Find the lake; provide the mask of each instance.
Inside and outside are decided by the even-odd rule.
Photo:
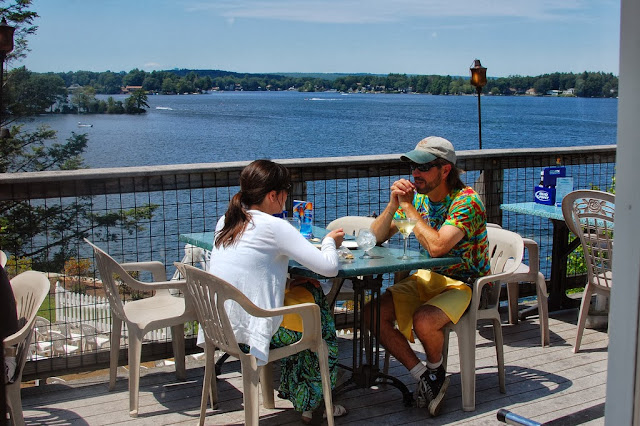
[[[422,138],[431,135],[442,136],[452,141],[457,150],[478,149],[478,125],[477,96],[438,96],[411,94],[357,94],[281,92],[217,92],[203,95],[154,95],[148,97],[149,111],[142,115],[45,115],[27,123],[28,128],[44,123],[56,130],[61,141],[69,137],[72,132],[87,133],[90,141],[84,159],[91,168],[107,167],[252,160],[258,158],[292,158],[401,153],[409,150]],[[611,144],[616,144],[617,99],[600,99],[514,96],[483,96],[481,100],[483,148],[557,147]],[[92,124],[94,127],[77,127],[78,122]],[[117,95],[115,99],[124,99],[125,95]]]

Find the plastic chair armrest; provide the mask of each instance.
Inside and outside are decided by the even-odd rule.
[[[298,314],[302,319],[302,324],[304,331],[302,339],[298,343],[306,340],[305,335],[309,334],[309,338],[313,338],[317,333],[321,333],[321,325],[320,310],[319,306],[314,303],[303,303],[299,304],[270,309],[262,309],[255,306],[245,306],[241,305],[244,310],[249,314],[256,317],[270,317],[288,314]]]
[[[147,271],[152,273],[153,279],[155,282],[166,281],[166,273],[164,265],[158,261],[144,261],[142,262],[135,262],[121,263],[120,266],[126,271]]]
[[[33,321],[23,327],[12,335],[8,336],[4,339],[3,344],[5,350],[9,348],[17,345],[26,339],[27,335],[32,332],[33,325]]]
[[[529,268],[532,273],[536,273],[539,269],[539,250],[538,245],[533,239],[523,238],[524,248],[528,251],[529,263]]]

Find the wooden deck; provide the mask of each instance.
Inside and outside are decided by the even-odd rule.
[[[457,341],[452,333],[448,372],[453,376],[440,417],[431,419],[425,409],[404,408],[400,392],[391,386],[351,391],[335,399],[349,410],[348,416],[336,419],[336,424],[500,424],[496,419],[497,409],[504,408],[539,422],[550,422],[554,425],[586,423],[596,425],[604,424],[604,405],[606,388],[608,335],[604,331],[585,330],[580,354],[572,354],[577,311],[554,314],[550,317],[551,347],[541,348],[537,316],[515,326],[504,325],[507,394],[499,393],[494,348],[490,340],[491,332],[489,327],[481,329],[477,349],[477,378],[476,411],[462,412],[461,403]],[[140,389],[140,416],[135,420],[128,416],[127,371],[122,368],[116,388],[113,392],[108,392],[106,372],[23,389],[23,404],[26,424],[75,424],[101,425],[125,423],[135,425],[197,424],[203,372],[203,360],[191,356],[187,365],[187,381],[177,383],[171,365],[142,370]],[[242,383],[238,361],[229,360],[224,366],[218,385],[220,400],[218,411],[208,410],[207,424],[243,424]],[[301,424],[299,413],[295,412],[289,402],[276,398],[276,410],[260,409],[261,425]],[[392,358],[390,373],[401,379],[413,390],[415,382],[405,369]],[[345,363],[350,362],[351,340],[346,336],[341,341],[341,351]]]

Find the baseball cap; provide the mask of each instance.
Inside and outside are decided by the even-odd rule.
[[[401,156],[401,161],[410,161],[419,164],[426,164],[438,158],[444,159],[454,164],[456,163],[456,156],[455,151],[451,142],[441,137],[434,136],[430,136],[423,139],[416,145],[415,149],[406,153]]]

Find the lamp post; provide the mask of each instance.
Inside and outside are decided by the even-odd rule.
[[[2,129],[4,106],[3,99],[4,77],[4,64],[7,54],[13,50],[14,46],[14,34],[15,28],[8,25],[5,16],[0,23],[0,138],[6,137],[7,132]]]
[[[480,96],[482,89],[487,83],[486,72],[487,68],[482,66],[479,59],[475,59],[470,69],[471,75],[471,84],[476,87],[478,98],[478,116],[479,138],[479,149],[482,149],[481,120],[481,100]]]

